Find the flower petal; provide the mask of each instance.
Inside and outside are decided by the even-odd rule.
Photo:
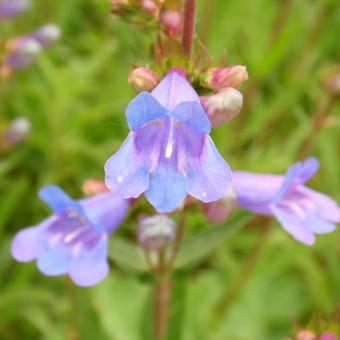
[[[209,119],[200,104],[196,102],[182,102],[172,111],[168,114],[177,120],[191,127],[200,133],[205,134],[209,133],[211,129],[211,124]]]
[[[155,208],[159,213],[169,212],[173,211],[181,205],[186,195],[184,183],[184,179],[181,173],[178,172],[175,159],[168,159],[161,155],[161,159],[159,165],[155,171],[150,174],[150,187],[145,193],[145,195],[148,200]]]
[[[61,189],[57,186],[53,185],[48,185],[41,189],[39,193],[39,197],[46,203],[48,204],[55,213],[58,213],[62,211],[67,208],[72,207],[76,209],[74,210],[79,210],[79,206],[76,201],[72,199]]]
[[[309,216],[306,222],[306,223],[309,227],[311,231],[317,234],[323,234],[332,232],[336,230],[336,225],[315,215],[313,216]]]
[[[135,131],[147,122],[161,118],[167,114],[168,110],[161,105],[152,95],[147,92],[141,92],[131,101],[127,107],[126,112],[126,117],[128,122],[129,128],[133,131]]]
[[[71,278],[77,285],[86,287],[95,285],[104,279],[108,275],[109,271],[109,266],[107,260],[107,238],[104,236],[95,248],[89,251],[84,249],[72,260],[69,271],[69,274]]]
[[[314,202],[316,206],[317,214],[322,218],[329,221],[337,223],[340,223],[340,208],[336,202],[331,198],[326,195],[313,190],[306,187],[303,187],[303,192]]]
[[[121,198],[109,192],[106,192],[81,200],[80,203],[83,208],[88,219],[92,221],[93,224],[103,227],[106,232],[111,233],[118,227],[124,218],[127,212],[129,204],[127,200]]]
[[[17,233],[14,238],[11,245],[11,252],[14,259],[20,262],[28,262],[33,260],[39,257],[47,248],[47,240],[44,236],[44,231],[50,224],[54,220],[53,216],[39,225],[34,227],[25,228]]]
[[[130,133],[126,140],[120,148],[105,164],[105,182],[107,186],[113,194],[116,194],[123,198],[137,197],[149,187],[149,178],[148,167],[143,163],[143,159],[136,154],[135,149],[133,133]]]
[[[169,110],[173,110],[180,103],[189,101],[190,102],[194,101],[195,102],[200,103],[199,97],[196,92],[188,81],[184,77],[180,75],[175,71],[170,71],[163,79],[155,88],[151,93],[153,97],[157,99],[159,103],[165,107]]]
[[[72,252],[71,248],[60,243],[38,257],[37,265],[39,270],[44,274],[50,276],[55,276],[65,274],[68,272],[69,268],[72,258]]]
[[[313,245],[315,242],[315,237],[313,233],[299,217],[287,212],[283,209],[273,204],[271,207],[274,215],[278,220],[284,229],[290,234],[297,240],[307,245]]]
[[[231,169],[218,152],[213,142],[209,136],[206,137],[201,156],[198,160],[196,157],[187,157],[187,176],[185,186],[187,193],[200,200],[206,203],[223,198],[226,193],[232,184],[232,176]]]

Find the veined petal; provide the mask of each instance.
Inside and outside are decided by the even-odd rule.
[[[84,210],[88,219],[94,224],[102,227],[106,232],[111,233],[119,226],[126,215],[129,206],[128,201],[117,196],[109,192],[106,192],[81,200],[80,203]]]
[[[297,184],[303,184],[313,176],[318,171],[319,165],[317,159],[311,157],[304,162],[298,162],[292,165],[288,170],[285,176],[282,186],[276,194],[273,200],[273,204],[279,202],[287,192],[291,189],[292,185]]]
[[[153,97],[157,99],[159,103],[165,107],[169,110],[173,110],[180,103],[189,101],[190,102],[194,101],[195,102],[200,103],[199,97],[196,92],[188,81],[184,77],[180,75],[175,71],[170,71],[163,79],[155,88],[151,93]]]
[[[340,208],[336,202],[332,199],[326,195],[315,191],[306,187],[303,187],[303,192],[315,203],[316,207],[316,213],[322,218],[329,221],[336,223],[340,223]]]
[[[161,159],[158,168],[150,174],[150,187],[145,193],[145,195],[148,200],[155,208],[159,213],[169,212],[173,211],[181,205],[186,195],[183,175],[177,170],[175,158],[168,159],[161,155]]]
[[[127,107],[126,112],[126,117],[128,122],[129,128],[133,131],[135,131],[147,122],[161,118],[165,116],[168,110],[161,105],[152,95],[147,92],[141,92],[131,101]]]
[[[72,261],[70,265],[69,272],[70,277],[77,285],[86,287],[95,285],[104,279],[108,275],[109,271],[109,266],[107,260],[107,237],[103,235],[102,239],[94,249],[89,250],[83,249]]]
[[[130,133],[126,140],[120,148],[105,164],[105,182],[107,186],[113,194],[118,194],[120,197],[125,198],[137,197],[145,191],[149,186],[149,178],[148,167],[143,163],[143,159],[135,152],[134,138],[133,133]]]
[[[199,159],[187,157],[187,173],[185,186],[187,193],[200,200],[206,203],[223,198],[226,193],[232,184],[232,176],[231,169],[218,152],[214,144],[209,136],[206,137],[201,156]]]
[[[187,102],[183,102],[177,105],[175,109],[168,114],[177,120],[195,129],[198,133],[206,134],[210,132],[211,128],[211,124],[206,114],[199,103],[195,102]]]
[[[315,237],[313,233],[300,218],[292,213],[287,212],[283,209],[273,204],[271,207],[273,213],[280,223],[285,230],[290,234],[297,240],[307,245],[313,245],[315,242]]]

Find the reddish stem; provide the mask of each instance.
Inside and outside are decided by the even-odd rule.
[[[186,0],[185,2],[184,13],[183,34],[182,43],[185,53],[191,58],[194,37],[195,33],[196,11],[196,0]]]

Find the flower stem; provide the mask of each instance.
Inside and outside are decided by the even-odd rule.
[[[191,57],[192,53],[193,42],[195,33],[196,11],[196,0],[185,0],[184,15],[183,31],[182,44],[185,52],[189,58]]]

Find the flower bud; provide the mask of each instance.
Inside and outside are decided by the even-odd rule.
[[[132,70],[129,74],[128,79],[128,83],[138,91],[149,91],[153,89],[158,83],[159,82],[159,78],[158,74],[149,68],[145,67],[139,67]]]
[[[335,96],[340,96],[340,71],[338,71],[338,72],[331,75],[326,79],[325,83],[326,87],[331,94]]]
[[[299,340],[317,340],[317,336],[312,332],[308,330],[301,330],[297,335],[296,339]]]
[[[220,223],[224,221],[225,221],[232,211],[236,206],[236,194],[234,190],[233,189],[229,189],[225,195],[223,199],[216,201],[204,204],[203,206],[203,210],[208,220],[214,223]]]
[[[163,27],[165,34],[172,38],[176,38],[180,35],[181,31],[181,16],[179,12],[174,10],[167,10],[163,12],[162,12],[160,17],[160,21]]]
[[[243,95],[237,90],[233,88],[227,88],[222,90],[216,94],[211,96],[201,97],[201,103],[209,118],[211,122],[213,127],[218,127],[236,117],[240,112],[242,108],[243,104]]]
[[[28,9],[30,2],[29,0],[0,0],[0,20],[8,18],[16,15]]]
[[[19,37],[9,43],[7,47],[10,52],[5,59],[5,64],[11,69],[21,69],[26,67],[35,61],[39,54],[41,53],[42,49],[41,45],[34,39],[29,37]]]
[[[142,8],[144,8],[149,15],[153,17],[156,16],[159,8],[158,7],[155,3],[154,1],[150,0],[142,0]]]
[[[330,332],[326,332],[324,333],[320,336],[319,340],[339,340],[339,337],[338,337],[334,334]]]
[[[7,128],[4,133],[3,138],[3,142],[6,147],[13,147],[23,142],[29,135],[31,131],[31,123],[28,119],[23,117],[19,117],[19,118],[14,119]]]
[[[126,9],[129,5],[129,0],[110,0],[110,2],[112,6],[112,13],[117,14],[119,14]]]
[[[157,250],[166,245],[172,242],[175,236],[176,225],[174,221],[170,218],[164,215],[156,215],[149,217],[145,218],[141,221],[139,225],[138,236],[139,241],[144,247],[148,249]]]
[[[90,196],[95,195],[109,191],[108,190],[108,189],[103,181],[98,180],[94,179],[88,179],[83,183],[82,190],[83,191],[85,195]]]
[[[237,88],[238,90],[244,81],[248,80],[248,73],[246,67],[241,65],[236,65],[225,68],[213,68],[209,69],[206,78],[205,83],[207,87],[216,90],[220,90],[229,87]]]
[[[57,25],[53,24],[46,24],[36,31],[30,34],[29,36],[39,42],[41,46],[45,49],[50,47],[60,38],[61,34],[61,30]]]

